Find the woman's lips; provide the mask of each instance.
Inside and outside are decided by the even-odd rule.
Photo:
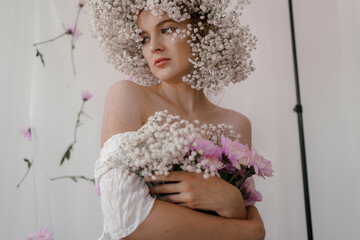
[[[164,65],[170,61],[172,60],[170,59],[165,59],[160,61],[156,63],[155,62],[155,66],[160,67]]]

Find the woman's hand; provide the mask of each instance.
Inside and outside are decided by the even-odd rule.
[[[150,187],[150,195],[164,194],[168,194],[168,195],[157,197],[157,199],[177,204],[188,208],[205,210],[218,212],[217,213],[221,216],[229,218],[246,219],[246,211],[243,198],[241,192],[236,187],[216,176],[208,179],[203,179],[203,173],[198,174],[182,171],[172,171],[168,176],[162,175],[157,175],[155,181],[150,178],[145,178],[145,181],[150,182],[157,182],[161,181],[176,182],[174,183],[168,183]]]

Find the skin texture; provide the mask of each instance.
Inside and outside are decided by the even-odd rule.
[[[161,83],[155,86],[147,87],[141,86],[129,81],[120,81],[112,86],[107,95],[103,123],[101,145],[114,134],[129,131],[136,131],[147,122],[148,118],[156,112],[166,109],[171,113],[177,114],[183,119],[193,121],[197,118],[201,123],[224,124],[233,125],[235,132],[241,134],[241,143],[251,145],[251,125],[249,119],[244,115],[234,111],[218,107],[209,101],[202,90],[195,90],[182,81],[182,76],[192,70],[192,64],[187,60],[191,55],[191,50],[185,39],[172,42],[172,34],[167,30],[186,27],[186,23],[181,24],[169,21],[160,23],[169,19],[165,14],[161,20],[147,11],[142,11],[139,16],[138,25],[143,31],[143,53],[154,75],[160,79]],[[171,172],[170,176],[158,176],[157,181],[168,181],[175,182],[150,188],[150,194],[168,193],[169,195],[156,199],[153,207],[145,221],[126,239],[218,239],[264,239],[265,231],[260,215],[255,207],[249,207],[245,209],[243,199],[239,190],[230,184],[217,177],[205,179],[199,174],[184,172]],[[172,58],[170,62],[161,67],[155,67],[154,60],[160,57]],[[199,209],[215,211],[221,216],[214,216],[192,210]]]

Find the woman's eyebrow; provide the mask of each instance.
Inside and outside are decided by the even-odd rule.
[[[161,21],[158,23],[157,23],[155,27],[159,27],[161,25],[165,24],[167,22],[172,22],[177,23],[172,19],[166,19],[162,21]],[[140,36],[144,34],[144,33],[148,33],[146,31],[142,30],[142,33],[141,31]]]

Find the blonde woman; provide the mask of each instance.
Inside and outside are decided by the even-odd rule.
[[[139,178],[131,185],[127,185],[116,168],[103,172],[104,162],[101,157],[96,164],[95,177],[100,185],[102,208],[104,215],[104,231],[101,239],[162,239],[166,240],[179,239],[245,239],[264,239],[265,230],[260,216],[255,206],[245,207],[243,198],[240,191],[236,187],[215,176],[205,180],[201,174],[185,172],[172,172],[167,176],[158,176],[156,181],[165,181],[172,182],[148,188],[145,181],[153,180]],[[194,21],[194,17],[180,22],[170,18],[166,12],[160,17],[155,15],[149,10],[140,10],[136,18],[137,28],[141,30],[140,35],[141,52],[152,74],[161,81],[151,86],[145,86],[126,80],[119,81],[110,88],[106,98],[101,141],[103,158],[111,153],[122,137],[133,134],[145,124],[150,116],[165,109],[169,112],[191,122],[198,120],[202,124],[224,124],[232,127],[236,134],[241,134],[240,142],[251,147],[251,125],[249,119],[241,113],[214,105],[206,96],[203,88],[197,89],[184,81],[183,77],[194,73],[194,64],[188,60],[194,58],[193,51],[188,41],[189,37],[181,38],[174,38],[174,33],[182,33]],[[204,210],[216,212],[217,216],[204,213],[196,210]],[[163,196],[156,198],[152,197],[159,194]],[[94,9],[97,3],[93,3]]]

